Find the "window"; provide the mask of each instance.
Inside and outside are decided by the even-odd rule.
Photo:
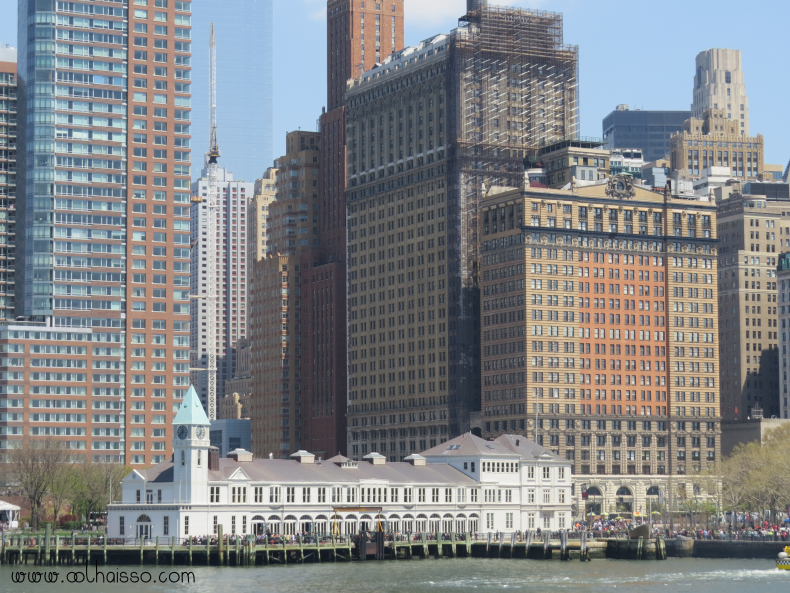
[[[163,519],[163,535],[167,536],[168,534],[169,536],[169,516],[164,516]]]

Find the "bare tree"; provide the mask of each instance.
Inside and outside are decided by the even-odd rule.
[[[60,467],[56,472],[53,478],[50,490],[53,508],[53,520],[56,526],[62,508],[67,501],[71,501],[75,491],[78,479],[76,466],[68,464]]]
[[[78,478],[76,490],[76,502],[83,512],[86,520],[90,520],[91,514],[95,512],[100,512],[106,509],[107,504],[111,502],[110,497],[116,498],[119,493],[118,484],[129,471],[125,466],[117,464],[87,462],[78,467]]]
[[[29,502],[31,509],[31,525],[33,529],[38,529],[41,521],[41,510],[44,499],[49,493],[57,474],[69,460],[70,456],[63,442],[48,438],[22,441],[21,446],[8,450],[6,456],[9,466],[10,472]]]

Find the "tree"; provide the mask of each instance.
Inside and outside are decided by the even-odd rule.
[[[39,529],[42,505],[45,497],[50,491],[57,474],[69,460],[70,456],[63,442],[49,438],[23,441],[21,446],[7,450],[6,457],[12,476],[18,483],[31,508],[31,525],[34,530]]]
[[[69,464],[59,467],[53,478],[50,490],[53,508],[53,521],[57,526],[60,512],[66,502],[71,500],[74,494],[78,479],[76,470],[74,465]]]
[[[784,425],[765,434],[760,444],[755,442],[737,447],[718,467],[722,478],[721,493],[724,508],[733,511],[770,511],[772,518],[776,516],[777,511],[785,509],[790,503],[790,460],[785,452],[790,448],[790,425]]]
[[[90,520],[92,513],[105,511],[107,506],[110,502],[111,493],[114,500],[121,493],[118,484],[129,471],[125,466],[117,464],[87,462],[77,467],[77,481],[75,501],[78,507],[83,511],[85,520]]]

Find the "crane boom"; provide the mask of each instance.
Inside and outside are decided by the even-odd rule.
[[[207,414],[210,420],[216,419],[217,393],[217,304],[217,239],[219,208],[218,173],[218,159],[220,155],[217,138],[216,57],[216,47],[214,27],[212,22],[210,31],[209,56],[209,93],[210,141],[207,155],[208,189],[206,214],[207,218],[207,239],[206,243],[207,261],[207,292],[205,301],[206,319],[205,329],[206,333],[207,365]]]

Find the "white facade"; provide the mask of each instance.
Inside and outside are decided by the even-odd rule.
[[[218,169],[219,213],[216,260],[217,278],[218,313],[216,338],[217,358],[217,402],[224,398],[225,382],[234,376],[235,364],[235,346],[238,340],[246,337],[247,301],[247,220],[248,200],[254,196],[254,183],[234,180],[231,172],[224,169]],[[207,201],[193,203],[191,210],[191,291],[193,295],[207,295],[206,278],[206,223]],[[192,368],[205,368],[207,363],[206,342],[203,324],[206,316],[207,299],[193,299],[191,306],[191,324]],[[207,405],[207,372],[192,371],[192,380],[204,405]],[[200,179],[192,183],[192,196],[206,197],[208,190],[207,172],[204,170]]]
[[[691,107],[691,116],[701,119],[706,109],[726,109],[727,119],[739,121],[739,130],[742,135],[749,136],[749,106],[745,86],[740,50],[714,48],[703,51],[697,55],[694,82],[693,101]]]
[[[174,421],[174,460],[146,470],[135,470],[124,479],[122,502],[109,506],[108,531],[110,537],[200,536],[217,533],[220,524],[226,534],[263,533],[293,533],[298,531],[354,533],[375,527],[378,521],[387,521],[389,529],[405,532],[477,532],[545,529],[558,530],[571,528],[571,463],[521,436],[504,435],[495,441],[485,441],[468,433],[400,463],[391,463],[375,452],[359,462],[340,456],[323,461],[302,450],[287,460],[253,460],[252,454],[241,450],[231,452],[230,458],[209,460],[208,421],[191,389]]]

